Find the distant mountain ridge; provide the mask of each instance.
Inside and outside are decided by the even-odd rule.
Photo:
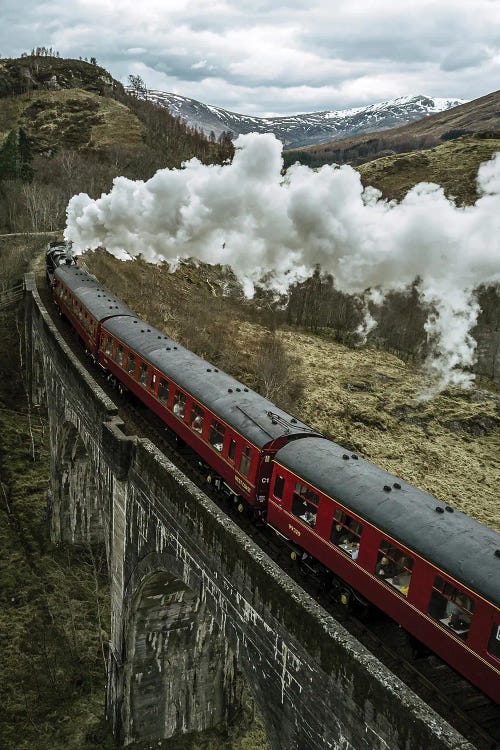
[[[223,131],[230,131],[236,135],[252,132],[264,133],[273,132],[281,141],[286,149],[323,143],[356,135],[397,127],[452,108],[461,105],[467,100],[448,98],[434,98],[422,95],[406,96],[362,107],[336,111],[326,111],[280,117],[262,118],[239,114],[217,107],[208,105],[181,95],[155,90],[148,90],[144,97],[168,109],[170,113],[183,119],[191,126],[203,131],[208,136],[212,130],[217,138]]]

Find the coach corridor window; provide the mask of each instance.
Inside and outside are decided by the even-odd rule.
[[[273,493],[276,498],[283,499],[283,493],[285,481],[284,477],[278,474],[275,479]]]
[[[148,365],[145,363],[141,362],[140,364],[139,371],[139,382],[143,385],[147,385]]]
[[[440,576],[436,576],[433,586],[428,611],[430,615],[458,635],[464,640],[467,638],[474,609],[474,601],[462,591],[451,584],[445,581]]]
[[[242,455],[241,455],[239,471],[245,476],[249,476],[250,468],[252,453],[252,449],[248,446],[244,446],[242,450]]]
[[[135,372],[136,362],[135,354],[129,353],[127,363],[127,373],[132,376],[134,376]]]
[[[105,341],[105,353],[110,356],[112,355],[113,342],[112,338],[108,336]]]
[[[488,644],[488,653],[495,657],[496,659],[500,661],[500,623],[493,623],[492,629]]]
[[[234,462],[236,453],[236,441],[232,438],[231,437],[228,449],[228,457],[230,461]]]
[[[118,344],[116,350],[115,360],[119,366],[123,366],[124,350],[123,346],[120,344]]]
[[[364,527],[354,518],[337,508],[334,513],[333,523],[330,537],[330,541],[349,555],[354,559],[357,559],[360,542],[360,538]]]
[[[408,594],[413,566],[413,559],[405,554],[402,550],[392,546],[387,540],[382,540],[380,544],[377,558],[376,571],[377,577],[384,580],[405,596]]]
[[[173,411],[174,415],[178,416],[182,420],[184,416],[186,398],[185,394],[180,391],[176,390],[174,400]]]
[[[161,403],[167,404],[169,393],[169,383],[161,378],[158,389],[158,398]]]
[[[204,421],[204,410],[195,403],[192,408],[190,420],[191,420],[191,428],[200,435],[201,435],[203,431]]]
[[[209,438],[209,442],[220,454],[222,451],[225,432],[225,427],[221,423],[216,420],[212,420],[210,427]]]
[[[316,519],[319,502],[319,496],[313,491],[301,483],[296,482],[292,500],[292,513],[312,527],[316,525]]]

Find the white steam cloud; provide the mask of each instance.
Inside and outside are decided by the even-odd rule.
[[[116,177],[111,192],[94,201],[85,194],[76,195],[68,202],[66,235],[77,253],[102,246],[120,258],[141,255],[149,262],[171,262],[192,256],[209,263],[229,264],[249,288],[269,270],[277,288],[286,288],[292,280],[307,276],[316,263],[334,275],[338,289],[358,293],[370,287],[385,292],[406,287],[419,275],[421,300],[431,304],[435,311],[427,322],[427,331],[434,341],[434,355],[427,363],[440,390],[448,384],[470,386],[472,376],[461,369],[474,364],[476,344],[469,333],[480,311],[472,293],[479,284],[500,281],[500,153],[480,167],[477,180],[480,197],[473,206],[460,208],[447,198],[437,184],[421,183],[413,188],[400,203],[382,200],[380,192],[372,188],[363,189],[359,174],[349,166],[324,166],[317,171],[297,164],[282,175],[281,143],[272,135],[249,134],[238,137],[232,164],[205,166],[194,158],[176,170],[160,170],[146,182]],[[368,319],[363,333],[372,325]]]

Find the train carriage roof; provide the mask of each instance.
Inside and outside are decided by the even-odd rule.
[[[260,449],[273,440],[283,436],[318,435],[312,429],[236,380],[180,345],[161,332],[137,318],[119,316],[106,321],[104,328],[186,391],[209,410],[217,415],[247,440]]]
[[[306,438],[297,443],[288,443],[276,453],[276,461],[378,528],[492,603],[500,607],[500,557],[494,554],[500,547],[500,534],[490,529],[457,510],[448,512],[444,503],[365,460],[352,458],[353,454],[340,446],[321,437],[311,440]],[[438,506],[443,512],[435,511]]]
[[[57,267],[54,275],[62,281],[84,305],[93,317],[100,321],[115,315],[128,315],[133,316],[134,314],[124,303],[119,300],[93,276],[75,265],[63,265]]]

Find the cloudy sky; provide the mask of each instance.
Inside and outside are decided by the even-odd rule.
[[[0,55],[15,57],[35,46],[53,46],[63,57],[94,57],[118,79],[125,83],[129,74],[140,74],[149,88],[174,92],[240,113],[266,116],[359,106],[408,94],[421,94],[472,99],[500,88],[500,2],[496,0],[260,0],[71,0],[0,0]]]

